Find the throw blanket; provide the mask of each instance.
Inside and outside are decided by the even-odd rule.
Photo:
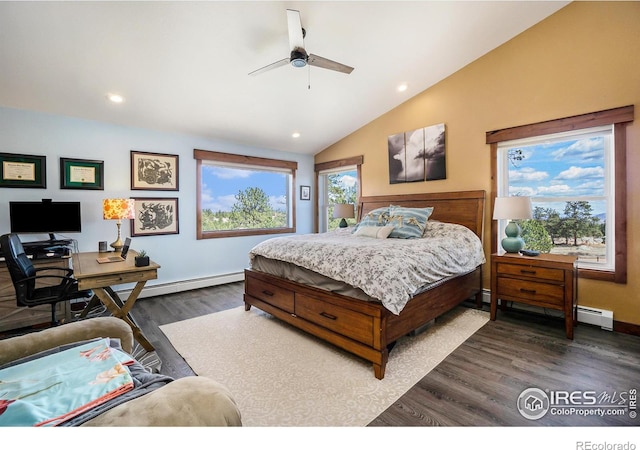
[[[250,261],[257,255],[294,264],[361,289],[370,296],[381,301],[384,306],[394,314],[399,314],[412,296],[424,290],[430,285],[447,278],[468,273],[486,261],[481,241],[472,231],[461,225],[440,222],[428,221],[423,237],[418,239],[380,239],[352,235],[348,229],[341,229],[325,233],[272,238],[257,245],[250,251]]]
[[[133,389],[134,383],[126,365],[134,362],[128,354],[109,346],[109,339],[101,339],[73,347],[63,351],[38,358],[0,370],[0,426],[56,426],[68,421]]]

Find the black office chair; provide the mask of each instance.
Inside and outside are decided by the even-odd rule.
[[[94,295],[92,290],[78,290],[77,280],[73,276],[73,270],[69,268],[55,267],[35,267],[25,253],[23,246],[17,234],[5,234],[0,237],[0,246],[16,292],[17,305],[23,307],[32,307],[47,304],[51,304],[51,322],[53,326],[57,325],[56,310],[57,303],[80,298],[90,298]],[[36,281],[41,280],[57,280],[61,282],[48,286],[36,287]],[[58,270],[59,275],[55,275],[48,272],[39,276],[37,272]]]

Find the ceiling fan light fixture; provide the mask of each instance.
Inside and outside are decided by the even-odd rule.
[[[304,50],[299,48],[295,48],[295,49],[291,51],[290,58],[290,62],[293,67],[300,68],[305,67],[307,64],[308,55]]]
[[[300,68],[305,67],[307,64],[306,60],[302,58],[296,58],[298,59],[293,59],[291,60],[291,64],[293,67]]]
[[[287,16],[290,54],[288,58],[284,58],[280,60],[249,73],[249,75],[256,75],[275,68],[280,67],[288,63],[295,68],[303,68],[308,66],[312,66],[344,73],[349,75],[353,70],[353,68],[317,55],[308,54],[305,48],[304,39],[306,35],[306,31],[301,25],[300,14],[298,10],[287,9]]]

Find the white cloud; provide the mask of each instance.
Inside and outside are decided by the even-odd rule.
[[[281,195],[283,196],[270,196],[269,199],[269,203],[271,207],[275,210],[286,210],[287,201],[286,196]]]
[[[356,177],[354,177],[349,175],[345,175],[341,177],[340,176],[339,182],[345,187],[352,187],[357,184],[356,183],[357,181]]]
[[[581,139],[566,147],[559,148],[552,153],[554,159],[559,160],[569,158],[579,158],[585,160],[602,159],[604,156],[603,142],[601,138],[590,138],[586,139]]]
[[[202,197],[202,209],[209,209],[213,212],[224,211],[230,211],[233,205],[237,201],[234,194],[223,196],[214,197],[207,191],[203,190]]]
[[[593,178],[604,178],[604,171],[603,167],[589,167],[585,168],[573,166],[568,169],[561,172],[557,175],[556,179],[570,179]]]
[[[538,194],[542,196],[550,196],[567,195],[571,195],[575,193],[574,189],[565,184],[556,184],[558,185],[546,186],[542,186],[538,188]]]
[[[538,171],[532,168],[522,168],[518,170],[509,170],[509,181],[541,181],[549,177],[549,173],[542,171]]]
[[[218,178],[223,179],[249,178],[255,171],[233,168],[221,167],[215,167],[203,165],[203,166],[209,173]]]

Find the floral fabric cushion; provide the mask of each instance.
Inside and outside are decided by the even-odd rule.
[[[418,208],[408,208],[391,205],[389,212],[389,218],[388,223],[394,226],[394,229],[389,236],[391,238],[412,239],[422,237],[428,220],[433,211],[434,207]]]

